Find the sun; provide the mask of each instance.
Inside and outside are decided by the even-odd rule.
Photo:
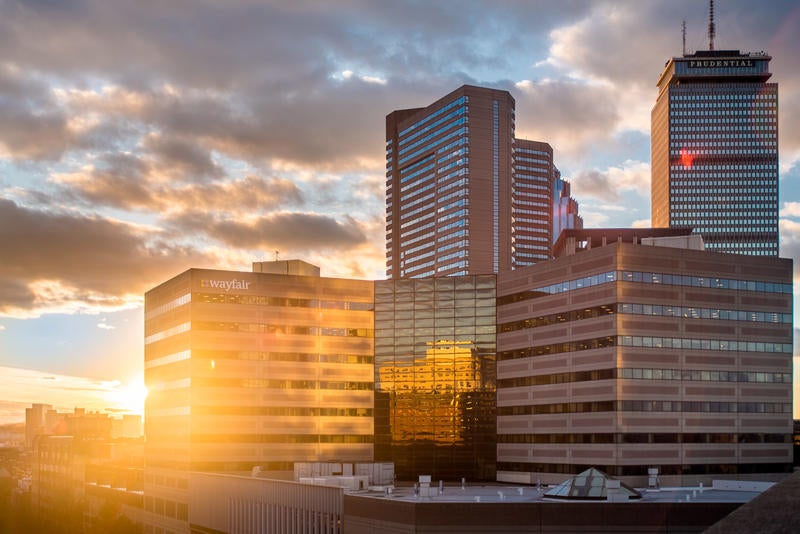
[[[147,393],[143,377],[139,377],[124,384],[118,381],[107,394],[107,400],[112,403],[111,408],[117,411],[122,412],[142,415],[144,412],[144,406]]]

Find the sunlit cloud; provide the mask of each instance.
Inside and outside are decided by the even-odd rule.
[[[609,219],[609,215],[606,213],[587,210],[582,210],[581,215],[584,221],[584,227],[591,228],[604,227],[606,223]]]
[[[800,202],[784,202],[783,207],[779,213],[781,217],[800,217]]]
[[[0,366],[0,404],[11,403],[18,408],[10,413],[0,413],[0,424],[24,420],[24,411],[17,411],[20,406],[36,403],[51,404],[57,411],[71,411],[75,408],[83,408],[88,411],[113,414],[134,413],[139,414],[143,413],[143,404],[146,393],[142,377],[137,377],[125,383],[115,380],[100,380],[84,377],[42,372],[37,370]]]
[[[619,202],[623,192],[630,191],[635,193],[644,198],[649,198],[650,178],[650,167],[649,163],[631,160],[627,160],[620,166],[613,166],[603,170],[590,169],[579,172],[571,178],[574,193],[582,198],[586,196],[596,198],[601,200]]]

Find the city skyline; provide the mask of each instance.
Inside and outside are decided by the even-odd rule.
[[[143,375],[143,291],[190,267],[244,269],[252,261],[297,258],[321,265],[324,275],[380,280],[384,278],[384,175],[383,120],[390,110],[422,106],[466,83],[508,90],[518,103],[517,137],[550,143],[563,178],[570,181],[587,227],[649,225],[650,111],[655,102],[660,66],[681,52],[681,21],[687,18],[687,52],[706,49],[706,2],[501,4],[474,3],[467,10],[445,2],[427,7],[423,18],[408,4],[352,3],[338,7],[196,6],[176,14],[164,7],[150,9],[90,2],[60,6],[4,6],[0,24],[6,42],[0,53],[0,246],[0,365],[24,371],[5,379],[0,419],[33,402],[47,402],[62,410],[76,406],[70,392],[87,392],[90,399],[123,389]],[[765,7],[738,2],[717,5],[717,48],[770,53],[772,78],[780,87],[780,163],[781,257],[797,258],[800,241],[800,69],[798,63],[800,8],[796,2],[772,3]],[[53,375],[75,381],[57,399],[27,399],[37,384],[54,393]],[[108,398],[96,410],[116,403]]]

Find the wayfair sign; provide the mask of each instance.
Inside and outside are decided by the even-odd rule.
[[[250,282],[236,279],[230,280],[209,280],[203,279],[199,282],[202,288],[209,288],[220,289],[228,292],[233,289],[236,290],[245,290],[249,289]]]

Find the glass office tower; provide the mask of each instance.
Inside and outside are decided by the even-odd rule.
[[[729,50],[709,50],[670,59],[658,80],[659,94],[651,116],[652,206],[652,223],[654,227],[691,227],[702,235],[709,250],[744,254],[778,256],[778,86],[768,82],[770,56],[763,53],[748,54]]]
[[[549,144],[515,138],[515,101],[507,91],[465,85],[426,107],[393,111],[386,118],[386,278],[412,278],[496,273],[550,259],[553,230],[556,184],[560,176],[553,162],[553,151]]]
[[[386,186],[387,278],[396,278],[487,274],[510,268],[511,232],[510,196],[514,126],[514,100],[507,91],[469,86],[463,86],[427,107],[394,111],[386,117],[387,179]]]
[[[416,480],[418,475],[431,475],[433,479],[460,480],[463,476],[469,479],[494,480],[496,451],[495,404],[495,313],[496,284],[494,275],[375,281],[375,461],[393,461],[398,480]]]

